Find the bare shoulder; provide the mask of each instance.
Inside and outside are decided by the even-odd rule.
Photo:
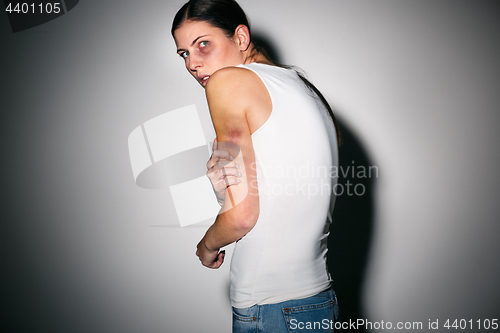
[[[241,88],[251,88],[255,86],[263,85],[261,80],[256,73],[246,68],[238,67],[225,67],[218,70],[211,75],[206,87],[208,92],[218,89],[222,88],[235,91]]]
[[[212,74],[207,83],[206,88],[206,94],[209,104],[214,104],[218,105],[222,103],[226,105],[231,105],[231,109],[247,109],[252,106],[267,89],[258,75],[249,69],[238,67],[225,67]]]

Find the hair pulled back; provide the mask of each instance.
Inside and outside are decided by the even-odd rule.
[[[233,0],[191,0],[182,6],[174,18],[171,31],[172,35],[177,28],[186,21],[204,21],[209,23],[213,26],[222,29],[227,37],[233,37],[237,27],[242,24],[248,27],[250,32],[250,26],[247,16],[237,2]]]
[[[247,17],[243,10],[235,0],[190,0],[180,8],[175,16],[172,24],[171,33],[173,37],[175,32],[185,21],[201,21],[209,23],[213,26],[222,29],[228,38],[233,37],[236,29],[239,25],[245,25],[248,29],[251,37],[250,29],[250,25]],[[324,105],[328,112],[333,122],[336,132],[338,145],[341,145],[341,139],[340,128],[331,107],[319,90],[301,73],[296,71],[300,78],[309,89],[315,93]],[[258,46],[252,44],[255,52],[260,52],[272,62],[264,49]],[[275,66],[286,68],[293,68],[293,67],[280,64],[273,62]]]

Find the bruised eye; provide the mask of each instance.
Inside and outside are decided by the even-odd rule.
[[[186,59],[189,55],[189,51],[185,51],[180,53],[179,52],[179,56],[184,59]]]

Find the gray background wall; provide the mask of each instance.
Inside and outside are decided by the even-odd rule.
[[[2,326],[12,332],[229,332],[231,317],[228,295],[228,261],[217,272],[203,268],[193,252],[205,228],[178,228],[175,212],[168,191],[141,189],[134,184],[128,155],[127,136],[135,127],[157,115],[193,103],[207,115],[203,89],[186,73],[169,33],[172,17],[184,1],[92,1],[81,1],[70,13],[43,25],[13,35],[5,15],[0,15],[2,203],[0,298]],[[373,194],[373,222],[367,268],[363,277],[361,308],[363,317],[373,321],[422,321],[426,329],[428,320],[492,319],[500,313],[499,215],[498,134],[500,95],[499,3],[495,1],[387,1],[280,1],[240,0],[256,31],[271,41],[285,63],[299,65],[336,108],[339,118],[352,132],[379,171]]]

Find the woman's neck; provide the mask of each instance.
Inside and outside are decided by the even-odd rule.
[[[264,54],[260,52],[255,48],[253,44],[251,46],[251,50],[249,50],[249,54],[246,58],[243,64],[258,63],[266,64],[270,65],[274,65]]]

